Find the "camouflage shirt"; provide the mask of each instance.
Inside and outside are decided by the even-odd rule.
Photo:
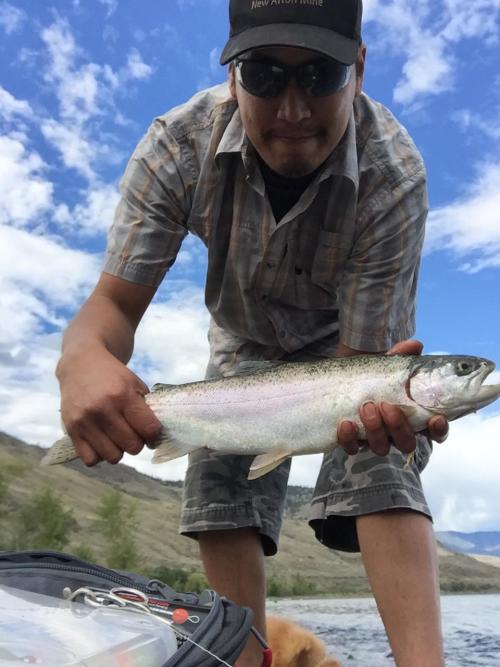
[[[296,353],[331,357],[339,340],[352,348],[378,352],[413,334],[415,325],[415,291],[427,210],[425,172],[422,159],[406,130],[387,109],[364,94],[357,98],[344,137],[295,205],[276,224],[255,153],[244,132],[237,104],[230,96],[226,83],[196,94],[191,100],[155,120],[133,154],[121,182],[121,198],[109,236],[104,271],[141,284],[157,286],[174,262],[182,242],[189,231],[199,237],[208,248],[206,303],[212,317],[209,335],[212,365],[226,373],[242,359],[289,357]]]

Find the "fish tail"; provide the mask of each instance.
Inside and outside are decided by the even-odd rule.
[[[71,439],[67,434],[54,443],[49,449],[41,461],[41,465],[53,465],[65,463],[78,458],[78,455]]]

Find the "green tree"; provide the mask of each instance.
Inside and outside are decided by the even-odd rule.
[[[14,532],[15,549],[51,549],[62,550],[70,540],[69,533],[78,525],[71,510],[65,509],[63,501],[50,487],[42,487],[34,492],[28,501],[16,514],[16,526]]]
[[[119,569],[136,569],[140,561],[140,555],[135,543],[134,532],[137,524],[136,511],[136,504],[126,499],[123,493],[114,489],[102,497],[97,509],[97,528],[106,541],[106,559],[108,567]]]
[[[71,553],[76,557],[82,560],[90,562],[96,562],[96,557],[93,550],[89,544],[81,543],[71,549]]]
[[[293,576],[291,584],[291,595],[312,595],[316,593],[316,586],[314,582],[299,573]]]
[[[28,470],[29,466],[23,462],[12,460],[14,461],[7,460],[7,462],[3,461],[0,470],[0,517],[6,513],[5,507],[6,507],[4,502],[6,499],[10,483],[14,479],[23,475]]]
[[[208,587],[208,583],[206,578],[204,574],[199,572],[192,572],[188,577],[186,583],[186,592],[192,592],[199,593]]]
[[[274,576],[270,576],[267,581],[267,595],[270,597],[282,597],[288,594],[288,587],[286,583],[282,580]]]
[[[172,587],[174,589],[181,592],[187,590],[186,584],[189,574],[187,571],[181,568],[177,567],[172,568],[165,565],[160,565],[152,571],[148,571],[148,576],[153,579],[157,579]]]

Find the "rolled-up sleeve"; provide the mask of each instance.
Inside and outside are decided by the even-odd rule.
[[[190,167],[190,156],[183,154],[186,150],[170,135],[162,122],[157,120],[136,148],[128,164],[120,183],[121,196],[109,234],[103,271],[131,281],[154,286],[158,285],[175,260],[187,231],[193,176]]]
[[[358,235],[346,265],[339,296],[340,341],[352,348],[371,352],[383,352],[397,342],[411,337],[415,331],[415,303],[417,282],[428,204],[424,169],[408,177],[395,188],[383,188],[373,194],[358,219]]]

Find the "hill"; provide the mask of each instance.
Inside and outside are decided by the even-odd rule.
[[[63,466],[49,467],[39,466],[44,450],[21,441],[0,432],[0,488],[2,484],[2,471],[17,470],[5,484],[0,516],[0,548],[7,548],[5,541],[23,508],[36,490],[49,487],[64,501],[64,507],[71,510],[74,518],[65,552],[81,551],[82,546],[90,546],[97,562],[105,564],[105,539],[96,527],[96,510],[101,499],[112,489],[116,489],[135,505],[138,522],[133,537],[141,556],[141,570],[150,572],[160,566],[175,568],[181,567],[189,572],[201,571],[196,542],[179,536],[177,531],[182,489],[182,482],[163,482],[140,473],[128,466],[101,464],[90,470],[78,461]],[[292,486],[288,490],[286,511],[278,556],[266,560],[268,573],[275,581],[296,579],[311,584],[316,590],[332,594],[364,594],[370,591],[359,555],[333,551],[319,545],[304,518],[312,489]],[[440,567],[442,590],[447,591],[469,590],[478,591],[500,591],[500,568],[440,547]]]
[[[488,531],[468,533],[453,531],[437,532],[437,537],[441,544],[450,550],[454,552],[500,558],[500,531]]]

